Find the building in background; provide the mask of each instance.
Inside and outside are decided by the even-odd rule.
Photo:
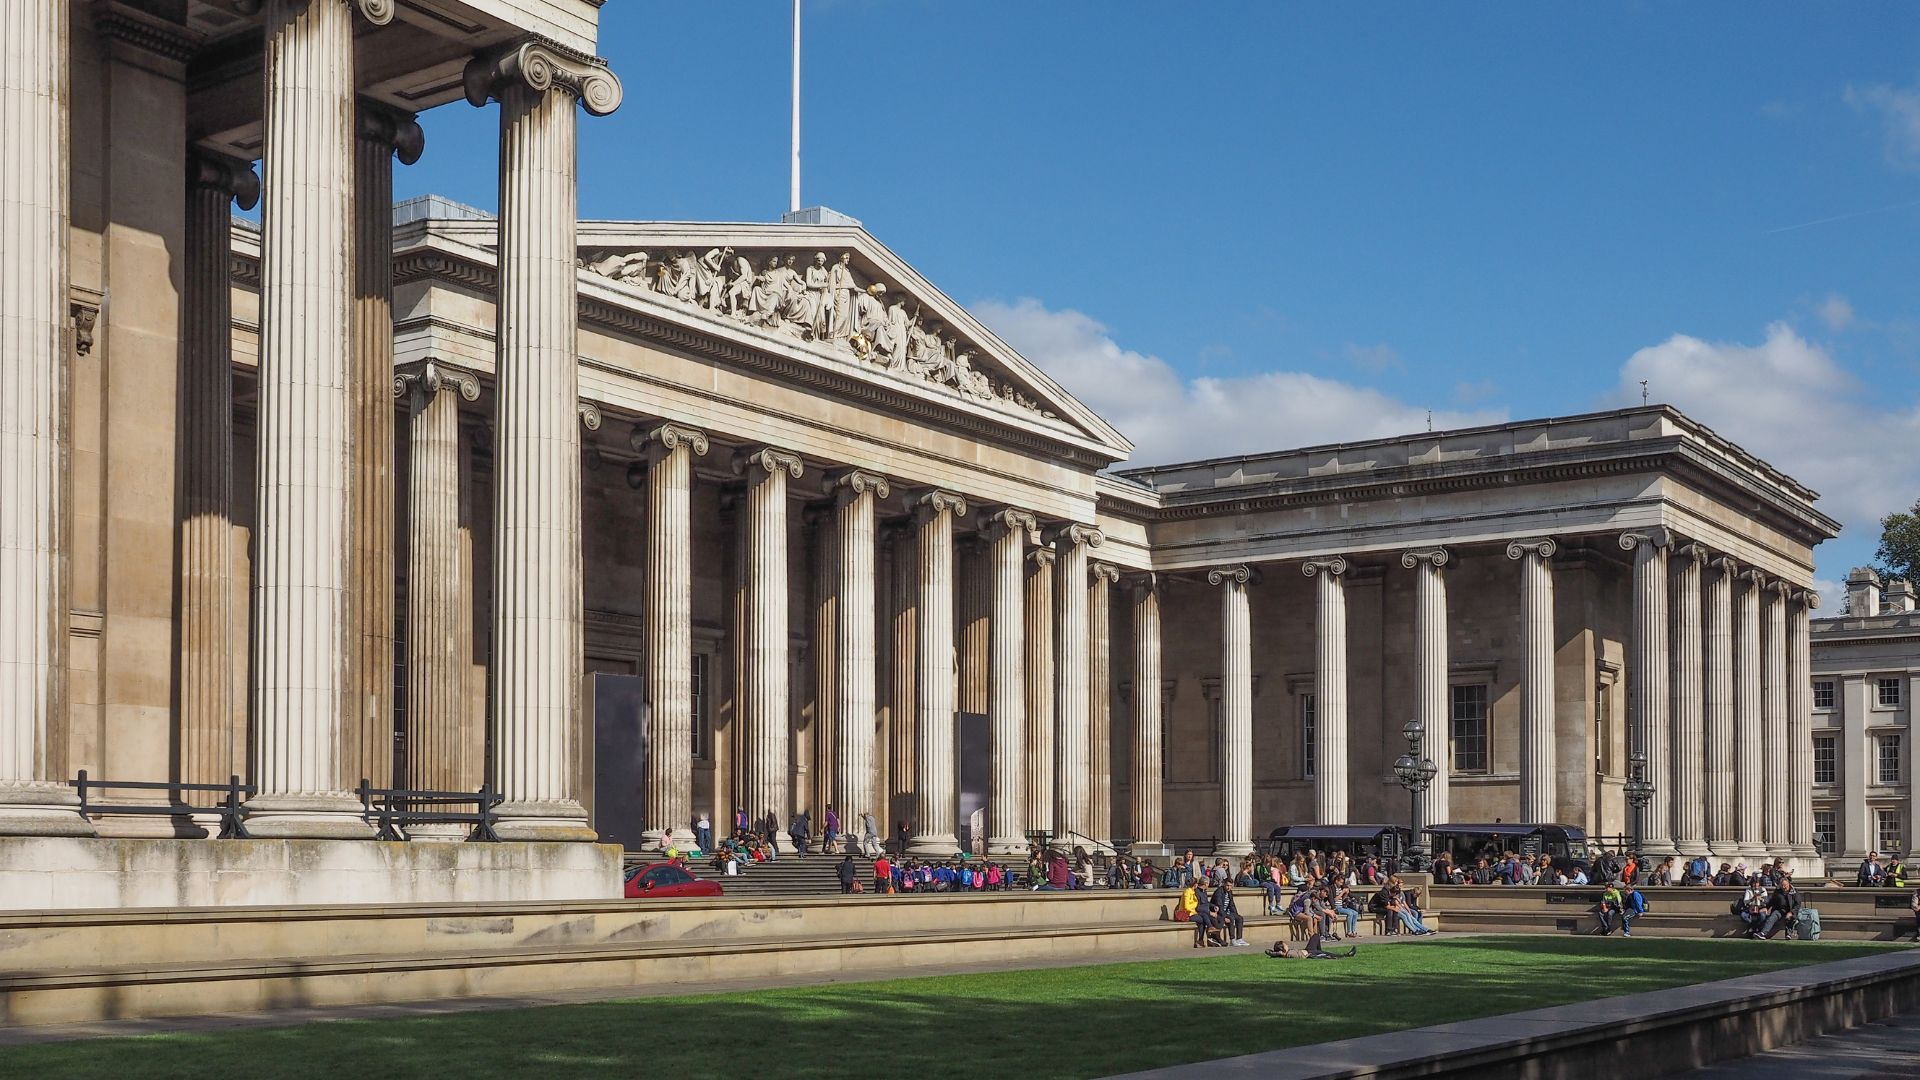
[[[1844,613],[1812,622],[1813,809],[1816,843],[1835,865],[1835,872],[1846,872],[1869,852],[1906,854],[1920,835],[1920,803],[1912,795],[1920,751],[1912,724],[1915,696],[1920,693],[1920,620],[1912,584],[1903,578],[1887,580],[1870,568],[1856,568],[1848,575]]]

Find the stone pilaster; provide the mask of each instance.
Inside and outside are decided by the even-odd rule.
[[[1090,632],[1090,761],[1091,797],[1090,802],[1091,838],[1104,844],[1110,844],[1113,836],[1112,792],[1114,784],[1112,764],[1111,585],[1121,577],[1118,569],[1106,563],[1095,562],[1090,565],[1091,578],[1088,601]]]
[[[649,739],[646,762],[644,847],[659,850],[669,829],[688,835],[693,823],[692,791],[692,543],[691,520],[692,458],[706,454],[711,444],[703,431],[667,422],[647,430],[636,429],[630,439],[644,456],[646,493],[646,601],[644,611],[645,683],[649,707]]]
[[[1644,813],[1644,850],[1657,855],[1677,853],[1671,839],[1665,778],[1670,754],[1669,703],[1669,669],[1668,550],[1672,540],[1664,527],[1623,533],[1617,542],[1634,557],[1632,612],[1633,622],[1629,644],[1629,745],[1646,755],[1646,776],[1657,788]]]
[[[1507,548],[1507,557],[1521,563],[1522,618],[1521,635],[1525,645],[1525,679],[1522,687],[1520,756],[1521,760],[1519,821],[1544,822],[1556,820],[1557,789],[1555,727],[1555,649],[1553,583],[1550,561],[1558,546],[1548,537],[1512,541]]]
[[[1787,619],[1788,647],[1789,728],[1788,739],[1789,775],[1787,789],[1791,797],[1789,841],[1793,855],[1802,860],[1812,860],[1818,857],[1813,844],[1813,813],[1811,795],[1813,780],[1813,762],[1811,716],[1813,710],[1810,661],[1810,617],[1819,600],[1818,595],[1801,589],[1791,596]]]
[[[494,777],[504,797],[499,834],[508,839],[595,839],[579,800],[584,729],[580,685],[583,662],[580,515],[580,450],[576,334],[576,102],[599,116],[619,105],[620,85],[601,63],[538,41],[507,46],[470,62],[465,70],[466,97],[475,106],[497,99],[500,119],[497,330],[497,406],[493,691]]]
[[[256,755],[249,831],[260,837],[366,836],[371,832],[342,781],[348,717],[358,715],[349,678],[348,626],[350,411],[354,75],[352,7],[346,0],[268,0],[266,10],[260,347],[252,669]]]
[[[1092,837],[1091,761],[1090,630],[1088,610],[1089,550],[1104,540],[1098,529],[1082,525],[1068,525],[1057,533],[1053,541],[1058,555],[1055,584],[1056,600],[1056,683],[1055,830],[1069,849],[1077,837]]]
[[[874,804],[877,700],[876,596],[876,501],[890,496],[890,484],[883,476],[855,470],[845,473],[835,481],[835,542],[837,546],[837,664],[835,715],[834,784],[843,831],[858,836],[863,814],[874,812],[877,823],[885,820],[885,809]]]
[[[184,783],[225,783],[232,775],[247,773],[246,712],[235,699],[236,602],[244,602],[244,584],[235,581],[233,558],[233,386],[231,292],[231,221],[234,202],[247,209],[257,204],[260,184],[249,163],[196,150],[189,155],[181,350],[183,354],[179,405],[180,502],[177,665],[179,682],[178,777]]]
[[[1708,852],[1706,826],[1706,757],[1704,646],[1702,618],[1702,569],[1707,553],[1698,543],[1678,546],[1669,558],[1673,573],[1670,607],[1672,624],[1670,678],[1671,766],[1659,780],[1667,786],[1663,794],[1671,809],[1670,822],[1675,847],[1686,857]]]
[[[357,102],[353,171],[352,353],[349,380],[350,432],[347,627],[348,652],[347,707],[342,729],[341,783],[351,789],[364,777],[377,786],[393,786],[395,577],[394,442],[392,279],[392,163],[396,155],[406,164],[417,162],[424,148],[424,133],[411,115],[364,97]]]
[[[1735,649],[1734,696],[1735,832],[1741,848],[1750,860],[1765,855],[1763,790],[1765,767],[1763,740],[1765,724],[1763,709],[1763,653],[1761,645],[1760,596],[1766,580],[1760,570],[1748,569],[1739,573],[1734,598],[1734,637]]]
[[[920,589],[918,601],[918,739],[916,816],[911,851],[924,855],[951,855],[956,848],[957,775],[956,686],[954,631],[953,518],[967,514],[964,498],[936,490],[920,497],[915,508]]]
[[[1214,853],[1225,856],[1239,856],[1252,852],[1253,763],[1252,758],[1252,688],[1250,610],[1247,589],[1254,572],[1245,565],[1209,570],[1207,583],[1222,589],[1222,649],[1219,718],[1220,735],[1221,829]]]
[[[389,378],[389,386],[409,404],[409,466],[407,510],[408,547],[406,625],[406,768],[403,787],[427,790],[476,791],[483,781],[484,720],[469,707],[468,677],[473,665],[473,601],[460,532],[462,486],[459,402],[478,400],[479,382],[472,374],[430,360]],[[456,827],[438,831],[456,838],[463,831]]]
[[[1129,823],[1133,838],[1132,853],[1139,856],[1164,856],[1170,854],[1163,841],[1163,778],[1160,772],[1164,749],[1160,599],[1162,584],[1154,574],[1146,574],[1132,585],[1133,689],[1131,697],[1133,728],[1130,793],[1132,802]]]
[[[1445,548],[1411,550],[1401,555],[1402,566],[1415,571],[1415,615],[1414,636],[1416,716],[1424,727],[1422,754],[1433,761],[1437,770],[1427,791],[1421,795],[1421,822],[1428,826],[1450,821],[1450,747],[1451,697],[1449,669],[1449,623],[1444,569],[1451,557]]]
[[[1022,772],[1028,737],[1023,727],[1027,686],[1026,657],[1025,569],[1027,544],[1038,525],[1033,515],[1016,509],[1004,509],[993,514],[987,523],[992,577],[989,689],[988,707],[991,769],[987,811],[989,852],[996,854],[1023,852],[1026,847],[1026,778]]]
[[[1768,852],[1783,855],[1790,846],[1790,809],[1793,803],[1809,796],[1805,790],[1789,790],[1791,764],[1798,748],[1789,742],[1788,688],[1787,585],[1777,579],[1767,582],[1761,597],[1762,639],[1762,758],[1763,762],[1762,811],[1762,832]]]
[[[1343,580],[1348,564],[1343,557],[1307,561],[1302,567],[1303,574],[1317,582],[1315,701],[1315,792],[1316,822],[1323,824],[1345,824],[1349,813],[1346,607]]]
[[[887,526],[885,541],[892,553],[894,605],[892,611],[890,663],[891,675],[889,749],[889,820],[880,821],[886,840],[897,838],[897,825],[912,820],[917,810],[917,753],[919,581],[917,534],[910,524],[900,523]]]
[[[789,812],[790,755],[788,531],[787,480],[800,478],[804,468],[798,455],[770,448],[741,454],[736,467],[747,475],[745,577],[747,597],[745,667],[741,689],[740,739],[742,796],[739,802],[755,822],[773,816],[779,841],[785,847]]]
[[[1029,554],[1025,583],[1025,702],[1026,722],[1025,785],[1026,829],[1054,832],[1056,808],[1054,774],[1057,735],[1056,722],[1054,576],[1057,554],[1052,547],[1038,546]]]
[[[1732,596],[1738,565],[1731,557],[1708,557],[1705,647],[1705,825],[1709,847],[1716,859],[1731,860],[1745,856],[1737,838],[1736,809],[1734,632]]]
[[[67,368],[69,360],[69,186],[68,121],[69,5],[64,3],[0,4],[0,36],[6,56],[0,82],[0,106],[9,145],[0,160],[0,220],[5,220],[8,242],[0,251],[0,363],[4,363],[6,391],[0,394],[0,579],[7,583],[0,591],[0,835],[89,835],[93,827],[76,811],[77,799],[63,781],[66,762],[53,734],[65,711],[67,612],[64,460]]]

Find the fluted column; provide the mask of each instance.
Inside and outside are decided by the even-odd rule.
[[[1445,548],[1411,550],[1401,555],[1402,566],[1415,571],[1415,657],[1416,715],[1424,729],[1422,752],[1438,768],[1427,790],[1419,796],[1422,823],[1432,825],[1450,822],[1450,736],[1451,713],[1449,659],[1449,626],[1444,569],[1451,557]]]
[[[1132,619],[1134,653],[1132,704],[1133,733],[1130,792],[1132,804],[1129,824],[1133,835],[1132,853],[1138,856],[1162,856],[1168,854],[1163,837],[1163,780],[1160,769],[1163,752],[1162,671],[1160,603],[1161,582],[1154,574],[1146,574],[1134,583]]]
[[[1522,689],[1520,754],[1521,760],[1519,821],[1547,822],[1556,820],[1557,791],[1555,722],[1555,643],[1553,585],[1550,560],[1558,547],[1550,537],[1511,541],[1507,549],[1508,557],[1521,563],[1522,605],[1522,637],[1525,644],[1526,673]]]
[[[1766,579],[1759,570],[1748,569],[1741,572],[1734,596],[1735,670],[1734,674],[1735,832],[1741,848],[1750,859],[1765,855],[1763,784],[1764,771],[1763,654],[1761,643],[1760,595]]]
[[[465,69],[466,97],[474,105],[499,100],[500,129],[498,251],[499,285],[496,309],[497,401],[493,697],[495,779],[504,797],[498,833],[508,839],[596,839],[579,799],[582,739],[587,737],[580,692],[583,665],[580,518],[580,450],[576,334],[576,101],[600,116],[619,104],[620,85],[602,65],[543,43],[525,42],[474,59]]]
[[[884,477],[855,469],[836,478],[835,542],[838,550],[836,591],[838,595],[835,700],[834,784],[843,831],[858,835],[863,814],[874,811],[877,823],[885,820],[885,808],[874,805],[875,779],[874,747],[877,711],[876,596],[876,501],[890,496],[890,485]]]
[[[1089,571],[1089,549],[1100,544],[1104,535],[1090,526],[1070,525],[1058,531],[1053,542],[1059,557],[1056,573],[1056,691],[1055,828],[1069,846],[1075,841],[1068,833],[1091,838],[1091,666],[1087,584]]]
[[[259,837],[366,836],[370,831],[342,780],[348,718],[359,716],[349,679],[348,627],[350,411],[354,75],[352,9],[347,0],[269,0],[266,11],[260,345],[252,671],[256,757],[249,831]]]
[[[1811,794],[1813,779],[1813,758],[1811,729],[1812,697],[1810,657],[1810,611],[1818,605],[1819,597],[1811,591],[1797,590],[1792,594],[1787,616],[1789,711],[1788,756],[1790,774],[1786,788],[1791,796],[1789,840],[1792,855],[1803,860],[1815,860],[1819,855],[1813,845],[1813,812]]]
[[[1674,844],[1684,857],[1706,852],[1706,755],[1704,648],[1702,617],[1702,569],[1706,554],[1699,544],[1686,544],[1672,552],[1670,700],[1671,742],[1670,768],[1655,783],[1665,782]]]
[[[466,576],[460,531],[461,472],[459,400],[477,401],[480,386],[474,375],[430,360],[389,378],[390,391],[402,394],[409,407],[408,548],[406,624],[406,788],[472,792],[482,784],[484,731],[469,705],[467,679],[473,663],[471,586]],[[463,832],[457,827],[437,831],[456,838]]]
[[[885,530],[893,571],[893,601],[890,661],[891,673],[889,751],[890,821],[880,822],[889,840],[894,837],[896,825],[915,816],[917,796],[918,622],[919,577],[917,535],[910,522],[888,524]]]
[[[220,783],[247,771],[245,711],[235,699],[235,603],[243,599],[244,587],[236,584],[233,561],[233,389],[231,291],[231,221],[234,202],[248,209],[257,203],[260,184],[249,163],[197,150],[189,156],[182,326],[182,371],[179,407],[180,497],[178,615],[179,740],[177,777],[184,783]]]
[[[1715,857],[1726,860],[1744,856],[1737,837],[1735,741],[1735,697],[1733,608],[1732,599],[1737,563],[1729,557],[1717,556],[1707,558],[1709,574],[1707,586],[1705,661],[1705,824],[1709,848]]]
[[[789,807],[790,755],[788,528],[787,499],[788,480],[803,475],[801,458],[785,451],[764,448],[740,455],[736,467],[747,476],[746,513],[746,641],[739,752],[743,755],[741,804],[754,822],[773,814],[780,843],[788,845],[785,829]]]
[[[692,459],[709,452],[708,436],[696,429],[669,423],[632,434],[632,441],[645,457],[647,574],[644,616],[645,676],[650,731],[646,757],[644,846],[650,850],[661,848],[666,830],[678,830],[685,836],[692,824],[692,602],[691,515]]]
[[[951,855],[956,848],[957,775],[956,682],[954,636],[953,517],[966,515],[966,502],[958,495],[937,491],[921,496],[915,508],[920,588],[918,608],[918,739],[916,816],[911,851],[926,855]]]
[[[88,835],[93,831],[63,779],[66,763],[52,732],[65,707],[67,613],[64,457],[69,324],[68,12],[67,3],[9,3],[0,6],[0,122],[8,145],[0,160],[0,215],[8,242],[0,248],[0,439],[0,629],[0,834]]]
[[[987,812],[989,852],[995,854],[1025,851],[1026,777],[1022,772],[1028,739],[1024,728],[1027,685],[1026,658],[1025,567],[1027,542],[1038,526],[1034,516],[1018,509],[1003,509],[987,520],[992,580],[989,681],[990,781]]]
[[[1089,696],[1090,700],[1090,803],[1091,837],[1102,843],[1111,843],[1113,832],[1112,794],[1113,790],[1111,672],[1111,586],[1120,576],[1118,569],[1106,563],[1095,562],[1090,565],[1091,581],[1089,590],[1090,658]]]
[[[1674,854],[1670,828],[1664,780],[1670,749],[1668,678],[1669,674],[1668,549],[1672,540],[1664,527],[1623,533],[1618,541],[1622,549],[1634,555],[1632,612],[1633,622],[1629,643],[1630,747],[1639,749],[1646,756],[1646,778],[1657,786],[1654,796],[1645,809],[1643,835],[1646,851],[1656,854]]]
[[[1038,546],[1030,553],[1025,581],[1025,735],[1025,829],[1052,833],[1056,831],[1056,805],[1054,781],[1057,736],[1055,710],[1054,566],[1058,555],[1052,547]]]
[[[1315,791],[1316,821],[1323,824],[1345,824],[1349,813],[1346,607],[1342,577],[1349,566],[1344,558],[1335,557],[1303,563],[1303,573],[1317,582],[1315,705]]]
[[[1250,612],[1247,589],[1254,576],[1250,567],[1238,566],[1209,570],[1207,582],[1222,589],[1222,649],[1219,718],[1220,735],[1221,831],[1214,853],[1225,856],[1245,855],[1252,852],[1252,686]]]
[[[1790,846],[1790,807],[1806,795],[1788,787],[1797,746],[1789,742],[1789,689],[1787,680],[1789,645],[1787,631],[1787,585],[1778,579],[1767,582],[1762,597],[1762,752],[1763,770],[1762,777],[1763,837],[1768,852],[1783,855]]]

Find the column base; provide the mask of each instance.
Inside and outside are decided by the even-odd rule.
[[[927,833],[912,837],[908,842],[908,854],[923,857],[937,857],[943,859],[950,857],[959,851],[958,837],[952,833],[943,833],[937,834]]]
[[[357,797],[343,792],[328,793],[280,793],[257,796],[245,804],[244,823],[249,836],[259,839],[372,839],[377,831],[365,818],[363,806]]]
[[[1174,853],[1171,847],[1158,840],[1136,841],[1129,847],[1129,855],[1140,858],[1170,858]]]
[[[65,784],[54,782],[23,782],[19,783],[0,783],[0,836],[94,836],[96,832],[93,823],[80,813],[77,793]]]
[[[1213,855],[1223,857],[1237,857],[1252,854],[1254,850],[1253,844],[1249,841],[1227,841],[1216,844]]]
[[[992,837],[988,842],[988,854],[995,855],[1025,854],[1029,847],[1029,843],[1024,836]]]
[[[504,841],[596,842],[600,839],[598,833],[589,826],[585,809],[579,802],[572,800],[553,801],[526,801],[502,803],[496,810],[495,833]]]
[[[1746,861],[1747,853],[1736,841],[1722,839],[1707,841],[1707,849],[1712,860],[1718,862],[1738,863]],[[1717,873],[1720,868],[1716,865],[1714,869]]]

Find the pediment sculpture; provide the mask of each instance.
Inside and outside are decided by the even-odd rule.
[[[953,388],[970,399],[1024,409],[1048,418],[1057,416],[1017,387],[976,363],[974,348],[949,328],[924,315],[920,305],[878,280],[863,280],[847,251],[833,257],[818,251],[804,267],[795,252],[772,250],[754,253],[721,246],[697,255],[691,250],[670,251],[657,258],[645,251],[609,252],[581,262],[587,269],[627,285],[771,332],[849,352],[855,360]]]

